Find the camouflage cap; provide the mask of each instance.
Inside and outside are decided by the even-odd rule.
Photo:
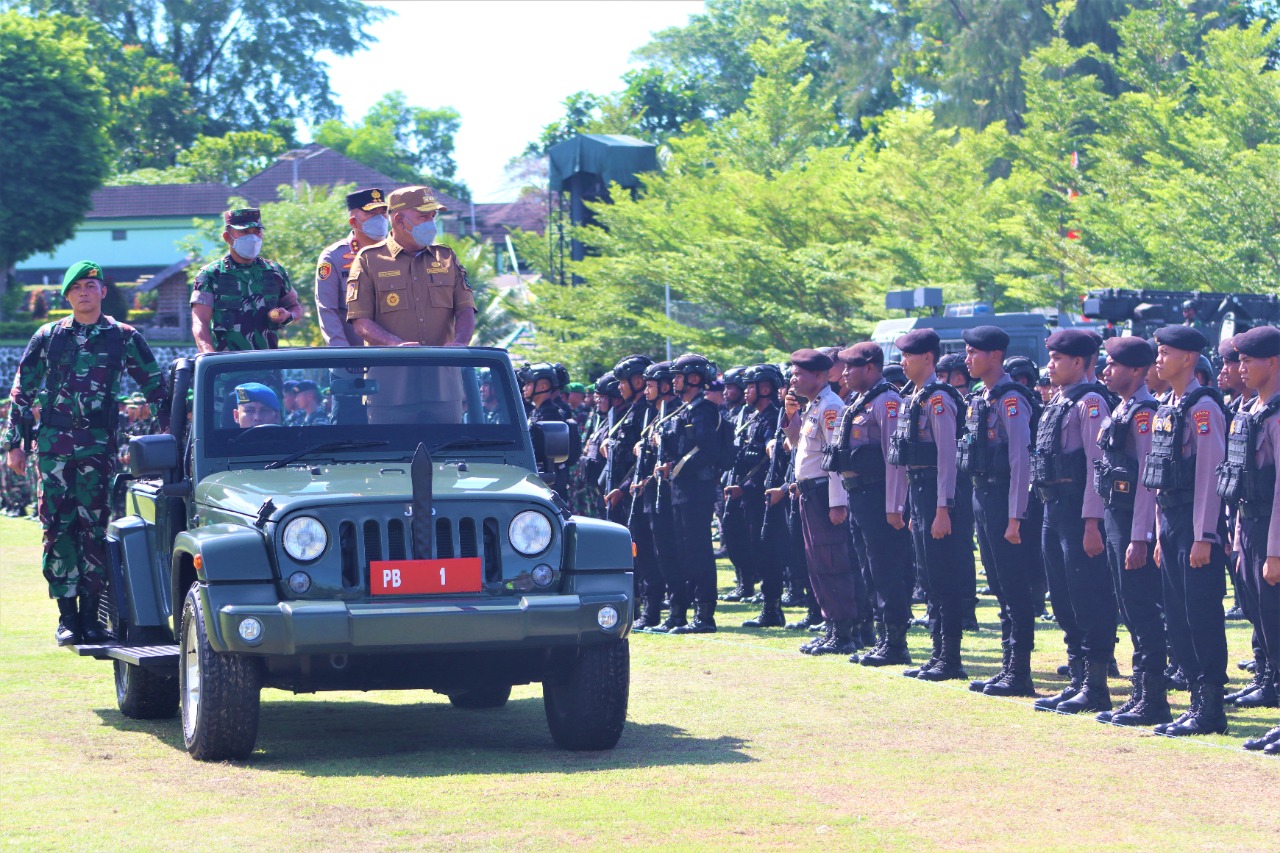
[[[431,188],[424,186],[408,186],[395,190],[387,197],[389,213],[411,208],[422,212],[439,211],[446,210],[445,206],[437,201]]]
[[[250,228],[263,228],[260,209],[256,208],[240,208],[225,211],[223,215],[225,226],[237,230],[244,230]]]
[[[80,261],[68,268],[65,272],[61,290],[62,295],[65,296],[71,285],[81,279],[89,278],[101,281],[105,277],[101,265],[88,261]]]

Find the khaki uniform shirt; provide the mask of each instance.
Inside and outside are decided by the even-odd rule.
[[[347,281],[347,320],[370,319],[390,333],[406,341],[416,341],[424,345],[441,346],[451,343],[455,334],[455,312],[475,306],[473,294],[467,281],[466,272],[451,249],[440,245],[433,245],[415,254],[401,247],[392,236],[385,240],[362,249],[353,261]]]

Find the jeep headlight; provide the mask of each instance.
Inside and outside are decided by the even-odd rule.
[[[551,523],[544,514],[531,510],[527,510],[515,515],[509,526],[509,538],[513,548],[524,556],[534,556],[542,553],[550,546],[552,535]]]
[[[299,562],[309,562],[318,558],[326,548],[329,536],[323,524],[313,517],[301,516],[290,521],[285,527],[282,539],[283,548],[290,557]]]

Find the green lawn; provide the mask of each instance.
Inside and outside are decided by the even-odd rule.
[[[297,849],[550,848],[569,846],[695,849],[782,847],[822,849],[1267,850],[1280,850],[1280,760],[1243,753],[1239,742],[1274,725],[1280,712],[1233,713],[1231,735],[1185,742],[1031,710],[1030,700],[997,700],[969,693],[962,684],[936,685],[796,652],[794,631],[752,633],[726,627],[711,637],[634,636],[630,718],[618,748],[609,753],[571,754],[554,750],[545,726],[539,687],[518,687],[505,710],[463,713],[432,693],[264,694],[258,750],[248,764],[199,764],[183,752],[178,721],[134,722],[117,712],[109,667],[53,647],[55,612],[38,571],[38,526],[0,518],[0,750],[5,808],[0,811],[0,846],[23,850]],[[982,599],[983,632],[965,638],[971,674],[991,672],[999,660],[993,601]],[[1035,663],[1042,694],[1061,685],[1051,673],[1064,655],[1055,626],[1043,624]],[[1231,623],[1232,662],[1247,652],[1245,628]],[[717,618],[724,627],[748,616],[746,606],[724,606]],[[913,653],[922,654],[927,639],[917,628],[911,638]]]

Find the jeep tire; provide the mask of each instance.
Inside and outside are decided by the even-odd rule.
[[[171,718],[177,713],[179,706],[179,691],[178,678],[174,675],[162,675],[150,669],[114,659],[114,675],[118,707],[125,717],[138,720]]]
[[[448,693],[449,700],[453,707],[460,709],[473,710],[502,708],[508,702],[512,687],[508,686],[486,686]]]
[[[195,759],[205,761],[244,760],[252,753],[256,740],[259,718],[261,675],[257,661],[247,656],[214,651],[210,643],[208,629],[196,584],[187,593],[182,613],[179,654],[179,677],[183,732],[185,747]]]
[[[629,646],[625,639],[604,644],[581,647],[567,672],[543,682],[545,712],[553,740],[559,748],[578,751],[611,749],[615,746],[625,725],[629,685]]]

